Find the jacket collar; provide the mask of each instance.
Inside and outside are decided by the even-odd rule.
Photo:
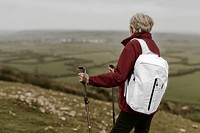
[[[121,42],[125,47],[127,43],[134,38],[147,39],[152,39],[152,36],[150,32],[145,32],[143,33],[135,34],[125,39]]]

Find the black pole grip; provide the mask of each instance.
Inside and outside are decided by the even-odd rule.
[[[109,63],[109,67],[113,69],[115,69],[114,65],[110,64]]]
[[[79,65],[78,70],[79,68],[78,73],[82,73],[86,74],[86,70],[84,66],[80,66]],[[80,82],[85,85],[86,83],[86,78],[84,74],[83,81]]]
[[[83,66],[79,66],[78,69],[79,69],[79,73],[85,73],[86,71],[85,67]]]

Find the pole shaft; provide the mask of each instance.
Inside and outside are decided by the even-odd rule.
[[[85,105],[86,116],[88,128],[89,129],[89,133],[92,133],[92,128],[90,120],[90,119],[89,104],[88,106],[89,102],[87,95],[86,85],[84,84],[83,83],[84,94],[83,92],[84,97]]]
[[[115,109],[114,104],[114,88],[112,88],[112,107],[113,119],[113,128],[115,124],[115,112],[114,107]]]

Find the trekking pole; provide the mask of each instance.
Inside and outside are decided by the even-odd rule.
[[[115,116],[114,103],[114,88],[112,86],[112,106],[113,120],[113,128],[115,124]],[[113,69],[115,69],[115,67],[111,64],[108,66]]]
[[[89,129],[89,133],[92,133],[92,129],[90,119],[89,108],[89,104],[88,106],[89,102],[87,95],[86,85],[86,81],[83,81],[86,79],[82,79],[84,80],[81,82],[83,86],[84,92],[83,91],[85,106],[86,116],[88,128]],[[77,67],[79,68],[79,73],[83,73],[86,74],[86,70],[85,67],[81,66]]]
[[[114,88],[112,86],[112,105],[113,117],[113,128],[115,124],[115,116],[114,103]]]

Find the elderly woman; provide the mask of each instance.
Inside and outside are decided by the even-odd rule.
[[[101,74],[96,76],[88,76],[87,74],[79,73],[78,75],[79,81],[85,81],[88,85],[92,85],[98,87],[108,87],[106,88],[112,87],[119,86],[119,107],[121,111],[118,117],[115,125],[111,131],[111,133],[129,133],[134,127],[134,133],[148,133],[150,128],[151,121],[155,113],[149,115],[140,113],[135,111],[130,108],[126,101],[126,97],[124,95],[124,88],[126,79],[129,79],[133,70],[134,66],[135,63],[137,59],[142,52],[141,46],[137,40],[133,40],[133,38],[137,38],[142,39],[146,42],[150,50],[154,53],[158,55],[160,55],[159,49],[152,38],[151,34],[150,32],[154,24],[153,19],[149,16],[141,13],[137,13],[131,18],[130,23],[130,32],[131,36],[123,40],[122,43],[124,46],[124,48],[118,60],[118,62],[115,70],[105,74]]]

